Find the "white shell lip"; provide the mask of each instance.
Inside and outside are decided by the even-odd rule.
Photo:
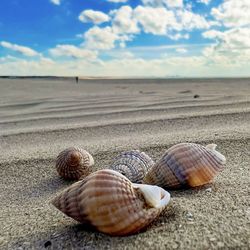
[[[213,150],[215,150],[217,146],[217,144],[212,144],[214,143],[206,145],[206,148]]]
[[[154,185],[142,184],[132,183],[132,187],[141,191],[148,205],[154,208],[161,209],[159,208],[164,208],[170,201],[170,193],[168,192],[164,189],[158,186]],[[103,169],[103,171],[108,172],[115,175],[119,176],[126,179],[130,182],[130,180],[126,177],[120,173],[116,171],[109,169]]]
[[[163,188],[153,185],[142,184],[138,184],[132,183],[133,188],[138,189],[141,191],[148,205],[152,206],[154,208],[161,209],[159,208],[164,208],[170,201],[170,193],[163,189]]]
[[[89,164],[90,166],[94,165],[94,159],[91,154],[88,153],[89,157]]]
[[[216,150],[217,145],[215,144],[209,144],[205,147],[208,149],[209,149],[215,153],[216,155],[223,163],[224,165],[226,162],[226,157]]]

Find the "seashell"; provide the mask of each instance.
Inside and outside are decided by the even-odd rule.
[[[90,172],[90,167],[94,164],[94,160],[92,156],[86,150],[79,148],[74,147],[70,147],[62,151],[57,157],[56,164],[56,168],[59,175],[65,179],[72,180],[78,180],[80,177],[88,175]]]
[[[127,177],[131,182],[140,183],[141,183],[144,177],[149,170],[154,164],[154,161],[145,153],[138,150],[130,150],[132,151],[127,151],[122,153],[117,157],[116,158],[109,168],[119,172],[120,173]]]
[[[144,178],[143,182],[147,184],[157,185],[166,188],[171,188],[194,187],[200,186],[208,183],[223,169],[226,162],[226,158],[222,154],[215,150],[217,144],[210,144],[205,147],[201,145],[192,143],[181,143],[176,145],[169,148],[159,161],[153,166]]]
[[[102,169],[91,174],[84,179],[73,184],[59,195],[52,200],[52,204],[58,209],[65,214],[81,223],[89,224],[101,232],[111,235],[127,235],[135,233],[146,227],[148,225],[162,212],[170,200],[170,194],[160,187],[142,184],[134,184],[130,182],[130,180],[118,172],[110,169]]]

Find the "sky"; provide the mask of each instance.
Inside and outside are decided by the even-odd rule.
[[[58,76],[131,77],[239,77],[250,76],[250,0],[108,0],[1,0],[0,5],[0,75],[51,75]]]

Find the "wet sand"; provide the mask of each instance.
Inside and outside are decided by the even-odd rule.
[[[249,249],[250,239],[250,79],[219,79],[153,80],[85,79],[76,84],[74,79],[51,79],[0,79],[0,200],[0,249],[7,249],[54,249],[208,249]],[[55,158],[60,151],[70,146],[80,146],[91,152],[96,160],[94,170],[105,168],[119,152],[128,149],[140,149],[145,151],[156,161],[166,149],[179,142],[194,142],[202,144],[216,143],[219,149],[227,158],[226,168],[212,183],[198,189],[188,190],[170,191],[172,198],[171,204],[154,223],[141,233],[126,237],[111,237],[78,224],[55,209],[49,202],[55,195],[71,184],[59,178],[55,170]]]

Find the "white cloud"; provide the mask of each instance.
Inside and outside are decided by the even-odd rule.
[[[183,48],[178,48],[177,47],[176,52],[183,54],[183,53],[187,53],[187,49]]]
[[[40,59],[40,63],[43,64],[55,65],[56,63],[50,58],[45,57],[41,57]]]
[[[236,28],[228,30],[224,32],[217,31],[215,30],[211,30],[203,33],[204,38],[215,39],[217,43],[217,44],[215,48],[217,51],[227,51],[230,55],[230,52],[238,51],[240,55],[245,49],[250,49],[250,27],[247,27],[243,28]]]
[[[79,20],[84,23],[89,22],[93,22],[95,24],[100,24],[104,22],[108,22],[109,20],[109,16],[104,13],[100,11],[89,10],[85,10],[81,12],[79,16]]]
[[[217,30],[213,29],[202,33],[203,37],[209,39],[214,40],[214,44],[208,47],[203,50],[203,55],[208,59],[210,63],[215,64],[221,64],[234,65],[234,67],[240,67],[243,65],[249,64],[250,60],[250,14],[250,0],[243,0],[239,1],[233,0],[224,0],[218,7],[211,10],[211,13],[217,21],[219,21],[223,26],[227,28],[226,30]]]
[[[222,22],[226,27],[237,27],[246,25],[250,25],[250,1],[248,0],[224,0],[224,2],[216,8],[212,8],[211,13],[217,20]]]
[[[250,61],[250,0],[223,0],[219,6],[212,9],[211,14],[215,19],[208,21],[205,16],[194,13],[187,1],[179,0],[140,0],[145,5],[139,5],[133,8],[127,5],[123,5],[119,8],[106,14],[100,11],[86,10],[80,13],[79,20],[83,22],[91,22],[95,24],[101,24],[109,21],[109,26],[103,27],[94,26],[81,36],[84,40],[81,46],[62,44],[48,50],[53,59],[45,57],[33,49],[4,41],[0,42],[1,46],[30,57],[25,59],[10,56],[0,57],[0,74],[5,74],[36,75],[77,75],[108,76],[142,76],[146,77],[155,76],[160,77],[177,75],[188,76],[198,76],[249,75]],[[213,44],[192,48],[184,44],[151,48],[147,47],[123,49],[113,49],[117,47],[126,48],[126,42],[133,40],[135,36],[141,32],[164,36],[173,40],[188,39],[190,30],[200,29],[204,38],[212,40]],[[128,0],[106,0],[115,3],[124,3]],[[212,0],[198,0],[196,1],[208,5]],[[55,4],[60,5],[61,0],[50,0]],[[225,26],[219,30],[214,29],[218,24]],[[97,59],[98,55],[106,60]],[[195,54],[200,56],[189,56]],[[208,30],[212,25],[213,29]]]
[[[191,56],[187,57],[179,56],[173,56],[164,58],[147,60],[139,58],[120,58],[104,61],[91,62],[84,60],[74,61],[52,62],[49,63],[43,60],[31,61],[21,59],[19,60],[6,62],[0,65],[0,75],[44,75],[73,76],[77,75],[84,76],[108,76],[131,77],[135,76],[150,77],[154,76],[157,77],[176,76],[176,75],[185,77],[192,76],[249,76],[249,71],[250,61],[245,61],[240,65],[233,64],[228,60],[226,60],[221,57],[216,59],[212,65],[210,62],[210,58],[206,58],[205,56]]]
[[[183,0],[142,0],[142,3],[145,5],[149,5],[154,7],[165,6],[163,5],[170,7],[170,8],[175,7],[183,7]]]
[[[190,35],[185,31],[190,31],[196,29],[208,29],[212,24],[206,20],[203,16],[196,14],[189,10],[181,8],[168,9],[165,5],[173,6],[173,2],[179,6],[182,6],[183,2],[181,1],[174,1],[166,0],[162,1],[144,0],[143,2],[148,4],[145,6],[139,5],[134,9],[127,5],[125,5],[117,9],[110,11],[109,16],[104,13],[91,10],[84,10],[78,18],[85,22],[91,21],[97,24],[111,19],[111,25],[103,28],[95,26],[89,29],[83,36],[85,40],[83,46],[89,49],[106,50],[113,49],[118,43],[121,48],[126,47],[126,42],[133,40],[135,36],[143,31],[149,34],[166,36],[173,40],[188,39]],[[160,3],[162,7],[157,7]]]
[[[19,53],[26,56],[31,57],[35,56],[39,56],[40,54],[36,51],[28,47],[24,46],[22,46],[15,44],[4,41],[2,41],[1,43],[0,41],[0,45],[3,47]]]
[[[179,8],[172,10],[168,9],[163,6],[161,7],[143,6],[139,5],[134,9],[127,5],[125,5],[117,9],[113,10],[109,12],[110,17],[104,13],[88,10],[83,11],[79,17],[83,21],[91,21],[97,24],[112,18],[110,26],[102,27],[95,26],[91,28],[83,34],[84,42],[82,46],[88,49],[103,50],[110,50],[114,48],[118,45],[122,48],[126,48],[126,42],[133,40],[135,36],[143,31],[149,34],[166,36],[173,40],[185,39],[189,39],[189,34],[185,31],[190,31],[194,29],[205,29],[209,28],[211,24],[207,22],[205,18],[186,9],[179,9]],[[168,0],[168,5],[171,2]]]
[[[214,30],[211,30],[204,33],[203,34],[204,37],[215,40],[214,44],[208,47],[203,50],[203,54],[211,63],[216,64],[222,64],[233,65],[236,67],[240,67],[244,65],[250,64],[250,27],[243,28],[235,28],[222,32]]]
[[[166,2],[168,7],[183,7],[183,0],[167,0],[164,2]]]
[[[223,36],[223,32],[215,30],[209,30],[207,31],[202,33],[202,36],[205,38],[209,39],[213,39]]]
[[[60,5],[61,1],[62,0],[50,0],[50,2],[56,5]]]
[[[97,52],[92,50],[82,49],[84,48],[79,48],[73,45],[57,45],[56,47],[49,50],[49,51],[52,56],[59,57],[63,57],[63,56],[75,58],[83,58],[87,60],[92,60],[96,59],[97,55]]]
[[[199,0],[197,1],[206,5],[210,5],[209,4],[211,0]]]
[[[196,14],[190,11],[186,10],[178,10],[176,14],[178,23],[180,24],[180,29],[186,30],[190,31],[194,29],[207,29],[210,27],[210,23],[202,16],[198,14]]]
[[[194,29],[206,29],[210,27],[210,23],[206,21],[206,19],[202,16],[194,13],[190,11],[184,9],[180,9],[176,11],[169,10],[165,8],[161,7],[154,8],[147,6],[146,7],[142,6],[138,6],[134,11],[134,15],[138,22],[138,23],[142,25],[143,29],[146,33],[151,33],[155,35],[166,35],[170,38],[176,40],[182,38],[189,38],[188,34],[183,35],[179,34],[174,34],[175,31],[179,32],[185,30],[190,31]]]
[[[175,29],[178,25],[178,23],[177,23],[173,12],[161,7],[156,8],[139,6],[134,10],[134,14],[139,23],[142,25],[144,32],[149,33],[151,33],[155,35],[164,35],[166,34],[168,29]]]
[[[101,28],[96,26],[94,27],[89,29],[84,35],[85,41],[84,46],[89,49],[106,50],[107,50],[111,49],[115,47],[115,42],[121,38],[116,34],[113,31],[111,27],[109,27]]]
[[[126,47],[126,42],[129,41],[133,40],[133,35],[131,34],[132,30],[127,30],[127,32],[121,32],[122,26],[122,24],[120,27],[116,26],[107,26],[103,28],[96,26],[93,27],[83,34],[84,41],[82,44],[83,47],[88,49],[105,50],[109,50],[113,49],[117,45],[118,45],[122,48]]]
[[[138,33],[140,32],[139,27],[138,27],[136,18],[134,17],[134,13],[133,9],[129,6],[122,6],[121,8],[110,13],[114,16],[112,24],[113,29],[115,33],[128,33],[133,34]]]
[[[124,50],[113,50],[109,51],[103,54],[106,56],[108,56],[112,58],[124,59],[128,59],[129,57],[129,59],[134,58],[134,54],[132,52]]]

